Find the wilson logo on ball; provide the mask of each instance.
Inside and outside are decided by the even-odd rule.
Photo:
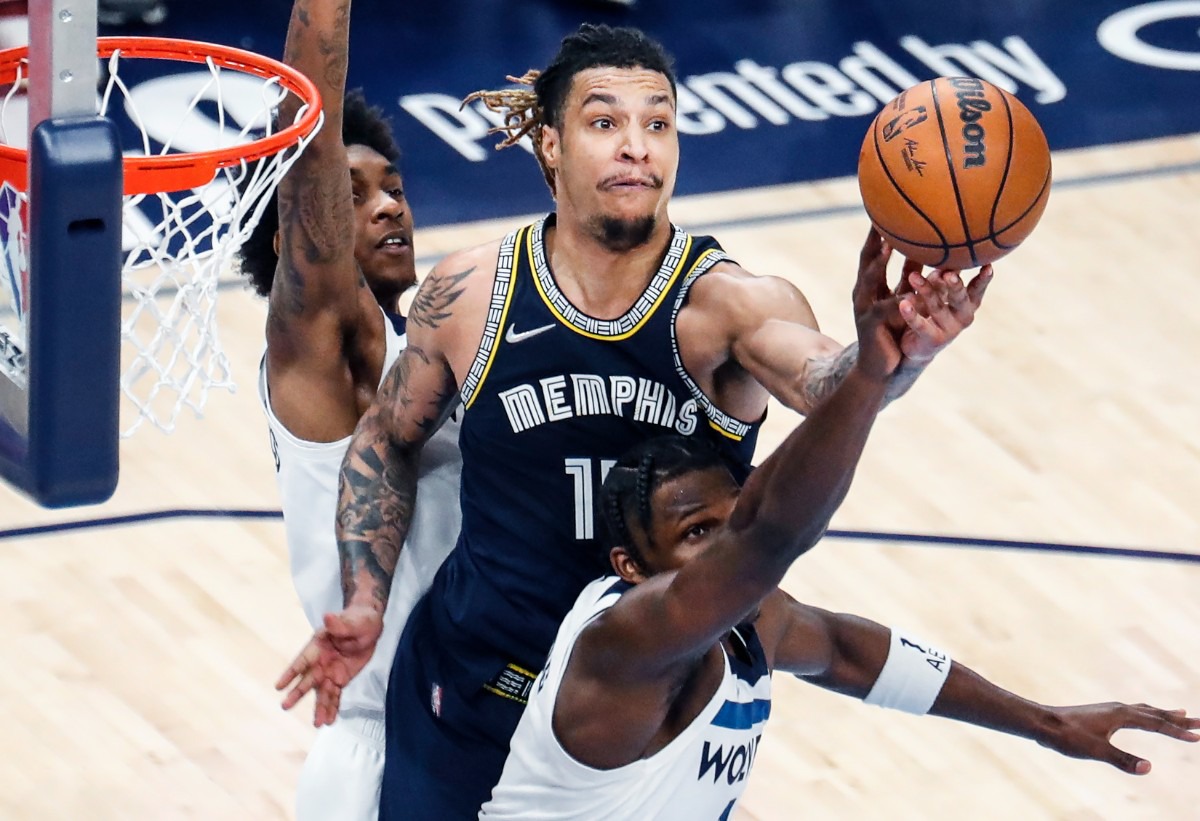
[[[992,109],[991,103],[986,100],[983,81],[972,78],[953,78],[949,83],[955,88],[960,121],[964,124],[961,130],[964,141],[964,168],[979,167],[985,165],[986,161],[984,142],[986,131],[979,121],[985,113]]]
[[[1051,176],[1049,146],[1035,118],[1017,98],[981,79],[939,78],[910,87],[880,111],[868,131],[859,157],[859,184],[868,215],[883,237],[901,254],[924,264],[956,269],[973,268],[1000,258],[1025,239],[1038,223],[1048,200]]]

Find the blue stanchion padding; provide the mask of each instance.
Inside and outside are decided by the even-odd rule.
[[[108,120],[98,117],[45,120],[32,131],[30,147],[30,191],[29,424],[25,491],[43,506],[60,507],[98,503],[110,497],[116,486],[118,471],[121,294],[122,157],[116,129]]]

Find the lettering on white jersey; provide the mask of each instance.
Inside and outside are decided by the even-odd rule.
[[[718,744],[714,749],[709,741],[705,741],[700,757],[698,781],[702,781],[711,770],[712,776],[712,783],[716,784],[724,775],[727,784],[731,785],[746,780],[753,765],[761,737],[761,733],[745,743],[727,746]]]

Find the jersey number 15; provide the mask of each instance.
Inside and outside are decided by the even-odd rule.
[[[565,458],[565,473],[573,479],[574,487],[575,538],[582,540],[589,540],[595,538],[595,520],[596,516],[595,501],[596,491],[602,484],[608,472],[614,465],[616,460],[607,459],[599,460],[588,458]]]

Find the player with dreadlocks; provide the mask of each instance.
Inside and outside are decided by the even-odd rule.
[[[389,681],[382,819],[442,819],[474,816],[499,778],[512,733],[561,621],[585,585],[604,572],[593,500],[609,466],[632,445],[665,432],[712,439],[744,476],[770,394],[800,413],[809,413],[851,370],[859,354],[822,334],[804,296],[785,279],[755,276],[729,259],[711,237],[693,236],[670,223],[668,212],[679,160],[674,73],[664,49],[638,30],[586,25],[567,37],[528,93],[485,94],[480,98],[506,113],[506,132],[532,138],[557,211],[496,241],[446,257],[423,282],[409,315],[409,344],[357,428],[342,473],[338,520],[346,606],[341,619],[361,626],[355,634],[328,637],[326,652],[294,668],[329,701],[374,649],[393,571],[412,517],[417,459],[430,430],[453,402],[462,400],[462,530],[458,544],[406,624]],[[965,285],[956,272],[921,273],[908,265],[888,320],[899,335],[902,358],[887,383],[886,399],[902,394],[933,356],[972,322],[990,275],[986,272]],[[890,254],[872,231],[859,258],[859,270],[884,271]]]

